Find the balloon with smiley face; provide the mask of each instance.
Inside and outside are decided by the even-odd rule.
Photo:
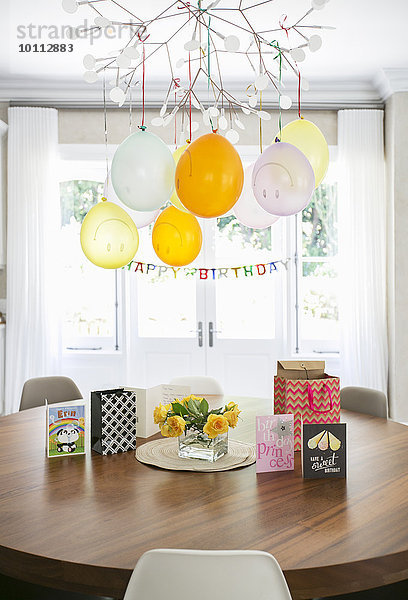
[[[152,211],[158,209],[168,201],[174,189],[174,181],[175,163],[170,150],[159,137],[144,130],[139,130],[125,139],[116,151],[112,162],[111,173],[113,187],[118,197],[125,206],[138,211]]]
[[[282,130],[280,134],[276,133],[276,137],[279,137],[281,142],[286,142],[294,145],[303,153],[309,161],[313,169],[315,176],[315,187],[317,188],[326,175],[329,164],[329,150],[328,145],[320,129],[313,123],[305,119],[301,118],[287,124]]]
[[[262,154],[255,163],[252,176],[252,186],[255,197],[261,207],[268,212],[277,216],[286,216],[298,213],[308,205],[315,187],[314,173],[310,163],[303,153],[291,144],[282,142],[273,144],[264,150]]]
[[[137,229],[129,215],[120,207],[103,199],[103,201],[93,206],[87,214],[82,224],[80,235],[80,240],[83,252],[90,261],[97,266],[108,269],[115,269],[127,265],[133,258],[138,248],[139,242],[139,237]]]
[[[177,194],[185,208],[195,215],[206,218],[217,217],[225,214],[234,206],[241,193],[244,179],[242,163],[238,153],[230,142],[224,137],[216,133],[211,133],[202,136],[190,144],[181,156],[177,165],[175,178]]]
[[[168,206],[160,215],[157,219],[153,228],[152,237],[153,248],[158,257],[166,264],[173,266],[184,266],[190,264],[198,255],[201,249],[202,241],[202,234],[200,226],[197,220],[192,214],[185,212],[179,210],[173,206]]]
[[[255,199],[252,188],[252,175],[254,166],[254,162],[245,169],[243,190],[240,197],[233,208],[233,213],[238,221],[245,226],[254,229],[264,229],[269,227],[279,219],[279,217],[273,215],[263,209]]]

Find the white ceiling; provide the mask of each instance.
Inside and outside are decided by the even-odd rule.
[[[321,50],[313,54],[308,52],[306,61],[300,65],[302,74],[312,83],[310,91],[304,93],[304,102],[332,105],[353,102],[369,105],[379,103],[395,85],[406,86],[408,69],[408,45],[407,40],[408,0],[331,0],[323,10],[313,12],[303,23],[332,25],[337,29],[322,32],[323,44]],[[83,82],[82,56],[89,52],[98,56],[107,56],[109,51],[120,49],[121,43],[117,40],[95,40],[91,46],[89,39],[78,39],[72,42],[74,48],[72,53],[53,52],[41,53],[19,52],[19,44],[69,42],[69,40],[53,39],[53,35],[65,25],[79,26],[86,18],[90,24],[96,14],[87,6],[83,6],[72,16],[62,10],[60,0],[1,0],[0,43],[0,100],[70,103],[95,103],[101,100],[101,83],[89,85]],[[257,30],[274,28],[283,12],[288,14],[288,23],[296,21],[310,8],[310,0],[275,0],[249,12]],[[166,53],[161,52],[146,63],[146,73],[151,92],[150,98],[158,102],[167,89],[169,73]],[[222,55],[223,73],[231,88],[244,90],[253,79],[253,74],[245,59]],[[169,0],[122,0],[122,4],[144,19],[151,17],[170,4]],[[150,39],[164,40],[171,28],[176,29],[181,17],[161,22]],[[171,46],[173,63],[184,54],[183,45],[189,38],[188,30],[176,37]],[[219,8],[236,5],[238,0],[221,0]],[[219,21],[217,28],[225,34],[231,33],[227,25]],[[286,76],[288,91],[292,94],[296,83]],[[249,35],[243,31],[240,36],[242,45],[247,45]],[[184,80],[187,75],[187,65],[176,73]],[[391,89],[384,77],[383,70],[391,79]],[[119,12],[106,14],[110,18],[119,17]],[[285,44],[285,33],[280,31],[280,41]],[[244,0],[243,5],[255,4],[254,0]],[[106,3],[100,2],[100,10],[104,13],[109,9],[101,7]]]

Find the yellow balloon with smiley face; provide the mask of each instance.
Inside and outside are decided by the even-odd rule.
[[[241,160],[239,155],[231,143],[224,137],[216,133],[210,133],[197,138],[182,154],[176,167],[175,184],[175,190],[184,207],[196,216],[207,218],[222,216],[229,211],[237,201],[241,193],[244,180],[244,174]]]
[[[152,237],[153,248],[157,256],[166,264],[172,266],[184,266],[190,264],[198,255],[201,249],[202,241],[202,234],[200,226],[197,220],[192,214],[185,212],[179,210],[173,206],[169,206],[158,217],[153,228]]]
[[[80,236],[81,247],[86,257],[95,265],[107,269],[113,269],[120,268],[128,264],[135,256],[139,243],[139,237],[137,229],[130,216],[118,205],[103,199],[103,201],[92,207],[86,216],[82,224]]]

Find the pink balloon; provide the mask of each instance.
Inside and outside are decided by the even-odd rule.
[[[138,211],[131,209],[127,206],[122,203],[119,199],[115,192],[112,184],[110,171],[107,178],[105,181],[103,194],[108,200],[116,204],[126,211],[130,216],[135,224],[136,228],[140,229],[152,223],[160,213],[160,209],[153,211]]]
[[[315,187],[315,179],[313,170],[310,163],[304,154],[297,148],[290,143],[280,142],[267,147],[257,160],[254,166],[252,178],[252,186],[255,197],[262,208],[273,215],[286,216],[298,213],[308,205]]]
[[[261,207],[255,197],[252,188],[252,178],[254,163],[245,169],[244,176],[244,183],[242,192],[238,200],[234,206],[233,211],[238,221],[245,226],[255,229],[265,229],[277,221],[279,217],[272,215]]]

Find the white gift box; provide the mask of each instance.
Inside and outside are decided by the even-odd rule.
[[[142,388],[133,388],[127,387],[124,389],[136,392],[137,397],[136,402],[137,426],[136,432],[138,437],[147,438],[159,432],[160,428],[154,421],[153,416],[154,408],[160,404],[167,404],[173,401],[177,398],[181,399],[186,396],[190,395],[190,386],[162,384],[148,389]]]

